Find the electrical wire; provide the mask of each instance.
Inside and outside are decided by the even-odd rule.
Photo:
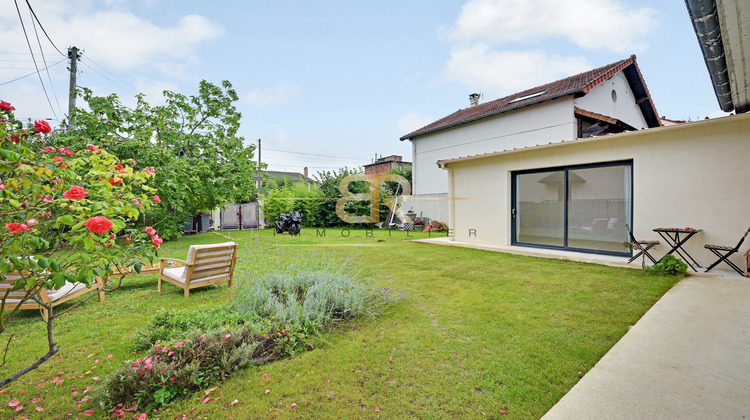
[[[0,86],[12,83],[38,73],[39,72],[33,72],[5,82],[0,83]],[[48,66],[47,68],[51,68],[64,62],[67,61],[67,57],[66,59],[61,60],[53,64]],[[41,69],[44,70],[46,69]]]
[[[271,151],[287,153],[294,154],[309,156],[327,157],[331,158],[344,159],[350,160],[352,159],[361,160],[361,158],[355,157],[347,157],[327,155],[301,152],[287,151],[275,149],[265,148],[265,147],[261,149],[263,150],[261,151]]]
[[[45,35],[50,42],[53,46],[62,56],[66,57],[68,56],[60,51],[60,50],[54,43],[49,36],[41,23],[35,13],[29,2],[29,0],[26,0],[27,5],[33,17],[39,25]]]
[[[79,61],[80,64],[82,64],[98,74],[112,83],[132,93],[138,94],[139,92],[124,85],[110,78],[91,66],[90,66],[84,61]]]
[[[58,118],[53,106],[52,105],[50,99],[43,81],[41,77],[40,71],[36,62],[33,52],[23,20],[17,0],[14,0],[18,15],[25,37],[30,52],[33,60],[34,60],[34,64],[37,71],[37,75],[39,76],[39,80],[41,84],[46,98],[52,112],[56,119]]]
[[[46,71],[52,92],[55,99],[56,104],[61,114],[65,114],[62,109],[55,91],[48,68],[46,60],[44,57],[44,52],[34,21],[35,15],[29,3],[28,6],[32,16],[32,25],[34,29],[35,35],[39,46],[42,59],[45,66],[44,70]],[[40,28],[42,23],[39,23]],[[44,30],[43,26],[42,28],[43,32]],[[27,5],[29,1],[27,0]]]
[[[134,91],[138,91],[136,87],[130,83],[126,81],[121,77],[114,73],[108,70],[108,69],[101,65],[92,58],[89,53],[89,55],[87,55],[88,60],[98,67],[102,69],[102,70],[123,82],[125,84],[131,87]]]

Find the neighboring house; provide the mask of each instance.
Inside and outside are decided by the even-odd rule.
[[[387,173],[393,170],[406,171],[410,171],[412,166],[411,162],[404,162],[402,156],[394,155],[377,158],[373,163],[369,164],[363,165],[365,174],[376,174]]]
[[[404,136],[400,140],[411,140],[413,156],[413,177],[412,194],[418,199],[409,201],[404,205],[421,215],[442,221],[448,218],[449,181],[445,173],[435,163],[440,160],[504,150],[520,149],[553,142],[660,126],[659,118],[634,56],[626,59],[570,77],[523,91],[500,99],[463,109]]]
[[[553,138],[530,147],[499,147],[494,152],[439,160],[438,165],[445,170],[451,186],[451,198],[471,198],[464,200],[450,200],[450,224],[453,241],[498,247],[530,247],[628,256],[632,253],[622,245],[629,238],[623,224],[631,225],[639,240],[659,239],[653,228],[696,228],[704,230],[684,245],[686,249],[704,268],[717,258],[702,246],[713,243],[733,248],[750,224],[750,196],[742,191],[750,178],[750,152],[750,113],[720,118],[677,124],[646,130],[564,141]],[[724,111],[744,112],[750,109],[750,86],[746,59],[750,59],[750,44],[738,36],[738,22],[750,22],[750,3],[707,0],[714,5],[705,9],[709,15],[697,15],[687,2],[716,91],[717,98]],[[652,252],[658,258],[670,249],[663,240]],[[747,243],[730,260],[742,266],[742,254],[748,248]],[[723,64],[717,64],[719,56],[728,58]]]
[[[304,173],[295,172],[275,171],[263,171],[264,184],[268,179],[277,179],[286,178],[290,179],[295,182],[317,183],[316,181],[309,177],[308,169],[306,166],[304,169]]]

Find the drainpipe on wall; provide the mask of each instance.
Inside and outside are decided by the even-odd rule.
[[[685,0],[689,15],[699,42],[720,107],[724,112],[730,112],[734,109],[723,42],[722,40],[719,19],[715,0]]]

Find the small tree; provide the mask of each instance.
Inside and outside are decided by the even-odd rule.
[[[164,92],[166,104],[157,106],[150,106],[142,95],[138,95],[135,109],[126,108],[115,95],[97,97],[84,88],[82,95],[89,109],[77,109],[75,117],[77,130],[70,133],[61,133],[56,140],[60,144],[81,146],[93,142],[101,145],[122,158],[132,158],[142,165],[154,167],[159,176],[155,183],[160,195],[166,204],[160,211],[151,214],[161,228],[163,236],[170,239],[180,234],[184,218],[202,211],[209,211],[229,202],[240,202],[257,193],[254,189],[255,175],[259,169],[253,157],[255,145],[244,146],[244,138],[238,136],[241,116],[234,104],[239,98],[229,81],[223,81],[219,87],[204,80],[200,82],[198,95],[190,96],[168,91]]]
[[[130,241],[117,240],[117,234],[123,231],[128,223],[160,200],[149,183],[154,176],[153,168],[134,169],[135,161],[121,161],[115,156],[91,144],[77,150],[54,146],[44,142],[51,129],[48,123],[39,120],[27,129],[14,118],[12,105],[0,100],[0,214],[4,223],[0,228],[0,275],[4,280],[9,273],[20,274],[20,278],[14,282],[12,290],[27,290],[23,302],[33,300],[49,310],[47,325],[48,351],[24,369],[0,381],[1,388],[41,365],[60,350],[53,337],[53,320],[77,306],[80,302],[59,313],[54,313],[51,306],[40,300],[39,290],[59,288],[68,283],[92,284],[95,276],[103,277],[116,271],[127,272],[125,266],[132,265],[139,271],[137,257],[154,258],[149,249],[159,247],[161,240],[156,232],[131,232]],[[6,303],[10,290],[0,293],[0,337],[6,334],[8,320],[17,312],[18,304]],[[12,337],[7,337],[0,366],[4,365]],[[119,287],[119,282],[104,291]]]

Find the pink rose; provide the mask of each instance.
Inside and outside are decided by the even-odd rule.
[[[54,161],[60,163],[58,162],[63,162],[64,160],[64,158],[60,156],[55,156],[53,159]]]
[[[147,226],[144,230],[151,236],[153,237],[156,233],[156,230],[150,226]]]
[[[150,175],[155,175],[155,169],[152,167],[145,167],[143,171],[147,174]]]
[[[29,219],[26,223],[27,226],[30,227],[40,224],[39,223],[36,219]]]
[[[158,249],[159,248],[161,243],[163,243],[163,239],[158,236],[158,234],[153,236],[152,237],[152,243],[154,247],[154,248]]]
[[[155,203],[160,203],[161,201],[160,197],[158,195],[154,195],[154,197],[153,198]]]
[[[95,233],[104,233],[110,230],[113,224],[111,220],[103,216],[99,216],[90,218],[85,222],[85,226],[90,232]]]
[[[49,124],[45,121],[41,120],[38,120],[34,123],[34,127],[37,132],[40,132],[44,134],[48,134],[51,132],[51,128]]]
[[[89,193],[82,187],[76,185],[72,187],[68,190],[63,193],[63,198],[67,199],[78,200],[84,199]]]
[[[88,150],[94,153],[100,153],[100,151],[98,147],[92,144],[89,144],[86,146]]]

